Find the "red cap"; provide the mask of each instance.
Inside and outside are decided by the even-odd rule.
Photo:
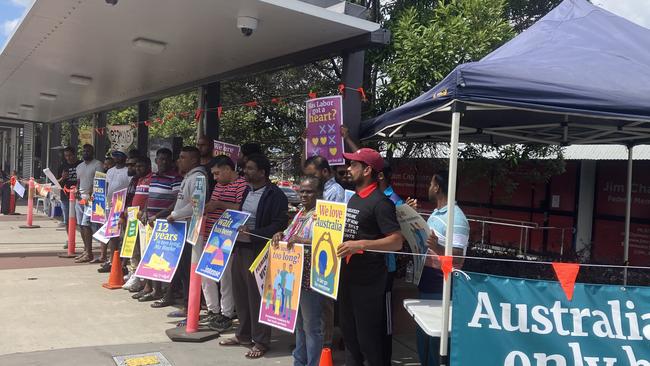
[[[344,153],[343,156],[347,159],[353,161],[357,161],[362,162],[369,166],[374,170],[378,172],[383,171],[384,165],[384,161],[380,154],[376,150],[368,148],[362,148],[353,153]]]

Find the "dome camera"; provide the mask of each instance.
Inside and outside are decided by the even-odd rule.
[[[237,26],[241,31],[244,36],[247,37],[251,36],[256,29],[257,29],[258,23],[258,19],[252,17],[244,16],[239,16],[237,19]]]

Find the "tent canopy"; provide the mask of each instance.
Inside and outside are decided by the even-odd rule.
[[[362,125],[361,136],[366,139],[374,137],[384,140],[401,140],[449,141],[452,105],[456,100],[466,106],[460,127],[460,141],[493,144],[520,143],[565,144],[638,144],[650,142],[650,31],[583,0],[566,0],[528,29],[479,61],[460,65],[435,87],[417,98]]]
[[[388,34],[377,24],[348,14],[348,6],[340,0],[182,0],[152,0],[120,1],[114,6],[107,5],[105,1],[55,0],[36,0],[28,11],[0,54],[0,116],[39,122],[55,122],[175,93],[216,81],[305,63],[388,42]],[[257,28],[251,36],[245,37],[237,25],[241,17],[257,18]]]

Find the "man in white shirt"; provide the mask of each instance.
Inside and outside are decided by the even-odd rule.
[[[103,172],[103,163],[94,158],[94,147],[86,143],[83,147],[82,159],[84,160],[76,167],[77,181],[77,200],[75,208],[77,224],[80,228],[81,237],[84,243],[84,252],[74,261],[78,263],[85,263],[93,260],[92,245],[92,232],[90,220],[90,198],[93,188],[93,183],[95,172]]]
[[[127,188],[131,180],[128,174],[128,169],[126,165],[127,156],[125,152],[116,149],[112,151],[111,155],[115,163],[115,166],[109,169],[106,174],[107,196],[106,195],[107,205],[106,211],[109,212],[112,204],[113,193]],[[101,244],[100,258],[95,262],[102,263],[98,271],[101,273],[109,273],[111,268],[110,263],[112,251],[119,247],[120,237],[116,237],[109,240],[108,244]],[[107,248],[111,248],[111,253],[107,254]]]

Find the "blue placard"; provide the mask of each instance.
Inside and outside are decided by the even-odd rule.
[[[559,283],[555,281],[541,281],[491,276],[468,272],[470,279],[458,274],[454,275],[451,356],[451,365],[574,366],[650,366],[650,288],[576,284],[572,299],[568,300]]]
[[[250,215],[244,212],[232,210],[226,210],[217,221],[214,225],[212,229],[196,269],[196,273],[219,282],[228,263],[238,235],[238,228],[246,222]]]
[[[184,221],[169,222],[159,218],[155,223],[151,238],[146,250],[139,264],[135,274],[137,277],[165,282],[171,282],[180,260],[185,242],[186,236],[187,223]]]

